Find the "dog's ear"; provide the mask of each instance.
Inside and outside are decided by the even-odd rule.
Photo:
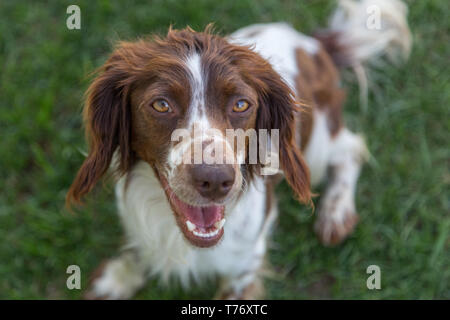
[[[246,77],[248,82],[252,83],[252,87],[257,91],[259,108],[256,123],[256,130],[263,129],[271,130],[272,129],[279,129],[279,151],[280,165],[286,179],[293,190],[296,196],[301,202],[310,203],[311,199],[310,179],[309,170],[301,154],[301,152],[295,140],[295,112],[300,112],[301,110],[294,100],[294,95],[292,91],[277,72],[275,72],[269,63],[258,55],[254,53],[250,61],[242,68],[247,68]]]
[[[295,140],[295,120],[294,113],[299,110],[292,96],[292,92],[276,72],[269,70],[265,75],[263,80],[267,85],[267,90],[260,94],[259,108],[257,118],[257,129],[279,129],[279,151],[280,165],[286,179],[293,190],[297,198],[304,203],[309,203],[311,199],[310,181],[309,170],[301,154],[301,152]]]
[[[67,205],[80,202],[82,197],[90,191],[109,168],[114,154],[118,150],[117,169],[121,173],[126,172],[131,166],[133,162],[133,156],[130,145],[131,125],[131,110],[129,104],[129,93],[133,75],[130,62],[124,59],[125,54],[134,49],[131,43],[122,43],[100,69],[98,75],[88,89],[83,114],[86,133],[86,137],[89,143],[89,152],[87,157],[78,172],[66,196]]]

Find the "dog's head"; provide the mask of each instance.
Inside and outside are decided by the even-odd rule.
[[[120,43],[102,68],[88,90],[84,113],[85,125],[91,148],[68,193],[68,203],[79,202],[82,196],[89,192],[109,167],[115,152],[118,156],[117,170],[122,174],[126,174],[139,159],[150,164],[164,189],[179,227],[187,239],[193,244],[200,247],[208,247],[216,244],[223,235],[225,207],[238,198],[244,187],[261,168],[261,153],[257,157],[259,161],[249,163],[253,135],[246,134],[241,148],[236,147],[237,135],[233,136],[229,132],[255,132],[258,139],[259,129],[277,129],[279,164],[288,182],[299,199],[303,201],[310,201],[309,177],[308,170],[294,139],[294,113],[297,108],[290,89],[267,61],[249,48],[231,44],[224,39],[209,32],[198,33],[188,28],[180,31],[170,30],[165,38]],[[266,141],[257,141],[257,145],[267,145],[266,135]]]

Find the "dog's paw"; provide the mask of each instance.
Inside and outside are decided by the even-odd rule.
[[[101,264],[94,273],[90,282],[90,286],[88,290],[84,295],[84,299],[91,300],[117,300],[130,299],[145,282],[145,276],[140,272],[136,272],[135,268],[127,258],[120,257],[115,259],[107,261]]]
[[[265,292],[263,283],[261,279],[257,278],[255,280],[246,286],[238,292],[234,290],[221,288],[216,295],[214,299],[219,300],[259,300],[263,298]]]
[[[315,230],[321,242],[327,246],[332,246],[341,243],[354,229],[359,219],[358,215],[356,214],[354,202],[351,196],[345,193],[329,195],[323,199],[319,208],[318,217],[315,224]]]

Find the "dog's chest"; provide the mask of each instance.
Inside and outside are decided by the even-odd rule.
[[[227,214],[228,218],[224,231],[225,231],[223,241],[217,246],[209,250],[195,250],[198,261],[200,265],[209,266],[221,274],[238,274],[243,272],[251,266],[254,259],[260,257],[264,253],[266,236],[263,227],[265,223],[266,213],[266,193],[265,186],[262,179],[258,179],[250,185],[247,191],[239,200],[234,208]]]
[[[248,185],[248,189],[238,200],[234,206],[226,211],[226,217],[227,221],[224,227],[224,236],[221,242],[213,248],[201,249],[188,244],[177,225],[169,204],[163,191],[150,167],[145,163],[138,163],[131,173],[127,188],[125,188],[125,178],[120,179],[116,186],[116,193],[120,215],[127,235],[128,246],[138,250],[142,261],[152,274],[159,275],[163,280],[167,280],[174,276],[181,280],[182,284],[188,285],[192,279],[202,279],[209,275],[237,275],[242,273],[252,266],[253,261],[256,257],[261,258],[265,250],[265,241],[266,234],[261,234],[263,227],[266,215],[266,188],[262,178],[258,178],[252,183]]]

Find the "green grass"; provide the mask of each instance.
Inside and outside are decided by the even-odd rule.
[[[164,33],[171,23],[179,29],[187,25],[200,29],[210,22],[215,22],[217,29],[224,34],[251,23],[285,20],[306,33],[322,26],[333,7],[333,1],[266,0],[262,1],[129,1],[125,2],[81,1],[82,29],[78,31],[65,28],[66,7],[75,1],[14,1],[2,0],[0,4],[0,299],[75,299],[80,297],[81,291],[70,291],[65,287],[67,265],[77,264],[82,268],[82,287],[87,285],[89,273],[104,259],[116,254],[122,239],[122,231],[116,216],[112,187],[98,188],[85,207],[73,215],[64,209],[65,194],[83,158],[80,151],[86,148],[82,131],[80,114],[83,93],[89,84],[87,74],[104,62],[114,40],[131,39],[154,32]],[[335,248],[323,248],[312,231],[314,213],[293,201],[286,183],[278,188],[281,210],[269,257],[277,276],[266,281],[269,298],[280,299],[336,298],[341,299],[450,299],[449,183],[450,81],[450,23],[447,0],[424,1],[410,1],[410,23],[414,37],[413,53],[408,63],[402,68],[389,70],[376,82],[380,94],[370,97],[370,107],[366,113],[359,107],[357,87],[351,84],[345,115],[348,126],[355,131],[364,133],[373,156],[372,160],[363,170],[357,193],[357,205],[361,220],[354,234],[343,244]],[[214,291],[211,286],[186,293],[177,288],[164,290],[151,280],[137,298],[210,298]],[[366,267],[371,264],[380,265],[382,272],[382,290],[369,291],[366,287]]]

